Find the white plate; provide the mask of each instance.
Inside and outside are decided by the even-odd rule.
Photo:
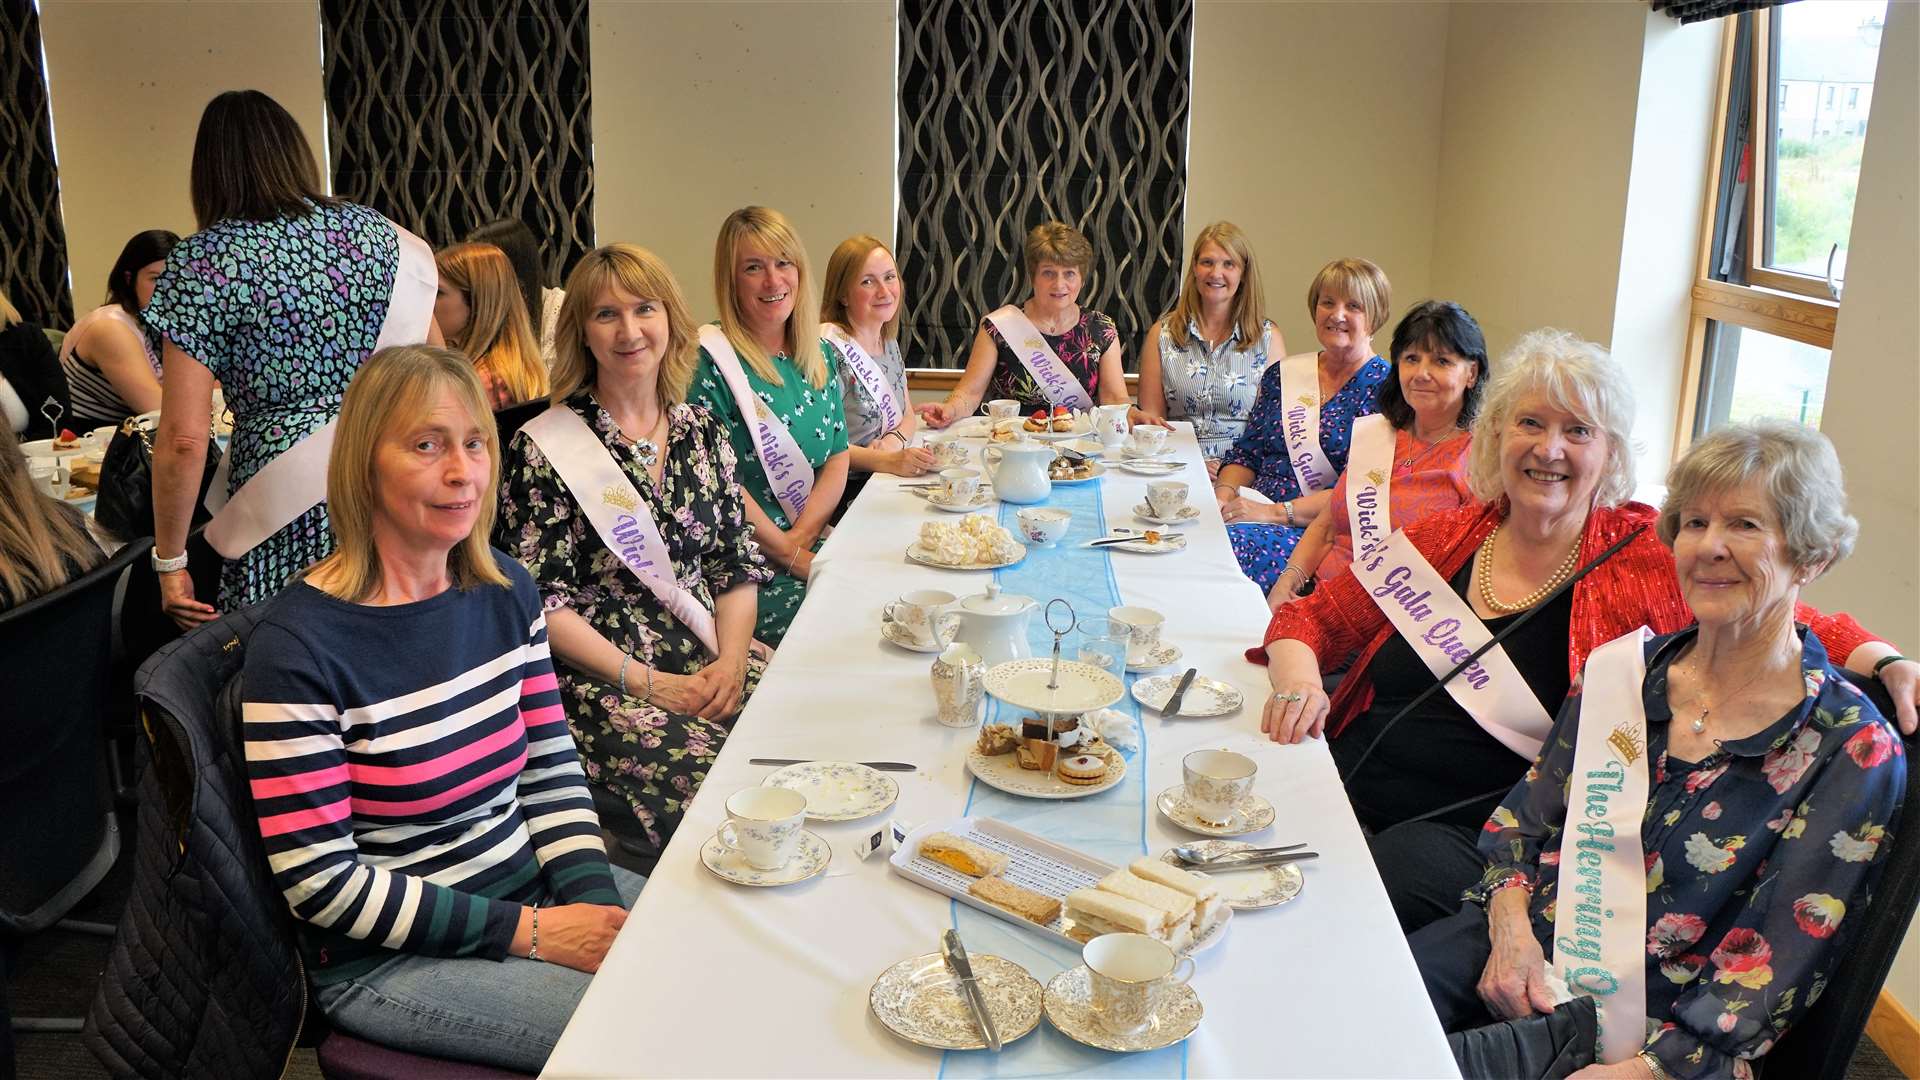
[[[995,500],[988,490],[976,490],[973,500],[963,503],[950,502],[943,493],[929,489],[925,497],[928,504],[936,509],[951,513],[964,513],[981,509],[991,504]]]
[[[1125,669],[1131,673],[1141,673],[1161,669],[1177,663],[1183,655],[1183,651],[1178,646],[1163,641],[1146,657],[1139,664],[1129,660]]]
[[[883,773],[855,762],[809,761],[781,768],[763,780],[763,786],[780,787],[800,792],[807,800],[807,816],[810,820],[832,822],[856,820],[882,811],[895,802],[899,793],[898,783]]]
[[[1165,460],[1131,460],[1122,458],[1115,463],[1121,468],[1130,473],[1147,476],[1166,476],[1183,471],[1186,467],[1185,462]]]
[[[1029,438],[1041,441],[1056,442],[1078,439],[1092,434],[1093,428],[1091,417],[1086,414],[1075,414],[1073,428],[1064,432],[1055,431],[1037,432],[1026,430],[1023,423],[1020,430]]]
[[[1078,1042],[1100,1049],[1117,1052],[1145,1052],[1172,1046],[1190,1037],[1202,1021],[1204,1010],[1197,994],[1189,984],[1177,984],[1170,987],[1146,1028],[1134,1034],[1114,1035],[1097,1026],[1091,1002],[1090,972],[1083,963],[1059,973],[1047,986],[1044,995],[1044,1011],[1049,1022],[1061,1033]]]
[[[1065,479],[1053,478],[1049,472],[1049,477],[1052,484],[1061,486],[1081,484],[1097,479],[1105,474],[1106,470],[1102,463],[1095,461],[1090,463],[1091,467],[1089,474],[1082,477]]]
[[[717,834],[709,838],[700,849],[701,861],[708,870],[722,879],[739,885],[757,887],[777,887],[806,880],[824,871],[831,860],[832,852],[829,842],[810,831],[803,830],[794,854],[783,868],[762,870],[750,866],[740,854],[724,846]]]
[[[1104,446],[1096,438],[1086,437],[1075,441],[1058,444],[1060,448],[1076,451],[1087,457],[1100,457],[1106,453]]]
[[[917,1045],[936,1049],[977,1050],[987,1047],[969,1003],[942,955],[935,952],[903,960],[881,973],[870,990],[869,1005],[876,1018],[897,1036]],[[1003,1045],[1019,1039],[1037,1028],[1042,1012],[1043,986],[1018,964],[996,955],[970,952],[971,967]]]
[[[887,643],[918,653],[935,654],[943,651],[952,640],[952,633],[935,642],[925,643],[914,641],[897,622],[883,619],[881,625],[881,636]]]
[[[1182,700],[1178,715],[1182,717],[1212,717],[1225,715],[1238,711],[1244,703],[1244,693],[1229,684],[1203,676],[1197,676]],[[1179,681],[1179,675],[1164,675],[1137,680],[1130,690],[1135,700],[1158,711],[1171,696]]]
[[[83,441],[79,441],[69,448],[56,450],[53,439],[45,438],[20,443],[20,447],[24,455],[30,458],[65,458],[87,454],[90,445]],[[105,451],[103,446],[94,451],[95,456]]]
[[[1083,713],[1107,707],[1120,699],[1125,692],[1122,680],[1103,668],[1082,661],[1060,660],[1058,667],[1058,685],[1053,687],[1054,663],[1050,657],[1031,657],[1000,662],[988,668],[983,679],[986,692],[1015,707],[1042,714],[1063,715]]]
[[[906,550],[906,557],[914,562],[936,568],[967,571],[995,569],[1016,564],[1025,557],[1027,550],[1024,546],[1016,544],[1019,553],[1006,561],[954,564],[936,560],[929,549],[917,542]]]
[[[992,418],[984,415],[975,415],[957,419],[943,431],[959,438],[985,438],[991,433]]]
[[[1156,797],[1156,807],[1168,820],[1181,827],[1200,834],[1217,837],[1233,837],[1260,831],[1270,826],[1276,818],[1276,812],[1272,804],[1258,794],[1250,793],[1237,804],[1230,819],[1225,824],[1214,824],[1198,817],[1187,797],[1185,784],[1166,789]]]
[[[1166,554],[1185,550],[1188,543],[1184,534],[1163,532],[1157,541],[1150,542],[1142,535],[1137,539],[1116,543],[1101,544],[1100,549],[1114,551],[1125,551],[1149,554]],[[1110,540],[1139,530],[1117,528],[1108,536],[1100,537],[1095,540]]]
[[[1138,518],[1155,524],[1172,525],[1189,523],[1201,517],[1199,509],[1191,504],[1183,505],[1177,513],[1171,517],[1162,517],[1154,514],[1149,504],[1144,502],[1133,506],[1132,511]]]
[[[1099,793],[1114,787],[1124,778],[1127,768],[1124,757],[1108,746],[1106,753],[1109,768],[1099,784],[1075,785],[1062,780],[1054,770],[1028,770],[1019,767],[1017,752],[990,756],[971,748],[966,759],[969,770],[984,783],[1007,793],[1031,798],[1060,800],[1079,798]]]
[[[1219,888],[1221,897],[1233,910],[1256,910],[1277,906],[1297,898],[1304,889],[1304,874],[1300,863],[1287,863],[1231,872],[1208,873],[1202,868],[1183,864],[1170,849],[1160,856],[1163,862],[1207,878]],[[1210,856],[1251,849],[1256,846],[1243,841],[1216,839],[1194,842],[1188,845]]]

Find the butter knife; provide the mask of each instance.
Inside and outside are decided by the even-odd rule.
[[[942,934],[942,956],[955,972],[959,980],[965,997],[981,1029],[989,1049],[999,1052],[1004,1046],[988,1009],[984,995],[972,970],[969,958],[955,930],[949,929]]]
[[[1177,715],[1185,694],[1196,677],[1198,668],[1189,668],[1183,674],[1173,693],[1162,706],[1160,710],[1163,718],[1170,718]]]
[[[857,763],[881,772],[915,772],[918,767],[910,763],[886,761],[869,761]],[[797,759],[751,758],[749,764],[767,766],[786,766],[805,763],[816,760],[829,760],[827,759]]]
[[[1224,858],[1205,863],[1188,863],[1183,860],[1181,865],[1190,869],[1207,873],[1227,872],[1240,869],[1272,866],[1320,858],[1319,853],[1311,851],[1296,851],[1245,858]]]

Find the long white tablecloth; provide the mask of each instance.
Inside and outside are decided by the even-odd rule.
[[[1259,640],[1268,618],[1263,596],[1236,568],[1190,428],[1181,424],[1172,444],[1191,465],[1184,475],[1202,512],[1184,552],[1169,555],[1111,554],[1112,576],[1123,601],[1166,613],[1165,638],[1186,651],[1180,665],[1239,686],[1249,702],[1240,714],[1211,720],[1144,718],[1146,750],[1131,763],[1145,783],[1035,808],[1066,843],[1092,800],[1128,799],[1141,805],[1131,843],[1148,855],[1199,838],[1169,823],[1151,807],[1154,794],[1181,781],[1181,759],[1195,748],[1230,748],[1254,756],[1260,767],[1257,790],[1278,807],[1278,821],[1252,842],[1308,842],[1322,857],[1306,864],[1303,895],[1277,908],[1237,913],[1223,943],[1199,955],[1193,984],[1206,1008],[1204,1022],[1182,1048],[1132,1059],[1078,1046],[1045,1023],[993,1061],[985,1051],[943,1054],[896,1039],[868,1012],[868,991],[877,974],[899,960],[936,950],[939,933],[959,921],[975,952],[997,952],[1026,966],[1042,983],[1079,960],[1076,949],[1039,934],[1006,926],[892,873],[882,853],[860,862],[853,846],[890,818],[917,824],[963,814],[974,782],[963,761],[975,733],[937,725],[927,657],[887,645],[879,637],[879,608],[908,589],[941,588],[962,596],[982,590],[991,574],[950,572],[910,563],[902,554],[934,510],[892,476],[875,476],[823,549],[803,608],[546,1066],[549,1077],[1103,1075],[1454,1077],[1458,1074],[1323,742],[1275,746],[1257,732],[1266,676],[1241,653]],[[723,822],[726,796],[770,774],[749,757],[909,761],[920,770],[899,774],[900,800],[888,812],[862,821],[808,826],[833,845],[826,874],[793,886],[760,890],[723,883],[700,865],[699,847]],[[1143,498],[1148,479],[1111,469],[1098,483],[1106,522],[1139,527],[1130,509]]]

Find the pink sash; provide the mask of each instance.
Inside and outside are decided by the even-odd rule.
[[[1391,533],[1390,493],[1396,433],[1385,415],[1371,414],[1355,420],[1347,472],[1346,507],[1354,557],[1364,558]]]
[[[848,368],[882,415],[883,425],[882,433],[898,428],[904,417],[903,407],[893,393],[886,374],[877,360],[867,353],[850,334],[838,325],[830,322],[822,322],[821,333],[840,353]]]
[[[1338,476],[1324,452],[1319,439],[1320,417],[1319,358],[1317,353],[1302,353],[1280,360],[1283,431],[1289,458],[1302,495],[1331,488]]]
[[[1094,403],[1078,380],[1066,366],[1021,308],[1015,305],[1007,305],[988,314],[987,318],[999,331],[1002,337],[1052,404],[1080,411],[1091,409]]]
[[[741,361],[720,327],[708,323],[699,329],[699,342],[713,360],[741,415],[753,433],[756,453],[773,493],[788,517],[789,526],[797,522],[811,492],[815,478],[812,466],[788,430],[752,389]]]

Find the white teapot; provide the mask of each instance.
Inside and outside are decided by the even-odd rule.
[[[1022,595],[1001,593],[998,582],[989,582],[984,593],[963,597],[949,611],[950,617],[957,616],[959,623],[953,640],[971,646],[988,667],[1009,660],[1027,658],[1033,655],[1028,640],[1029,622],[1037,604],[1032,598]]]
[[[1045,499],[1051,492],[1052,485],[1047,471],[1056,454],[1050,445],[1020,440],[993,448],[999,451],[997,462],[989,462],[995,496],[1001,501],[1011,503],[1033,503]]]

